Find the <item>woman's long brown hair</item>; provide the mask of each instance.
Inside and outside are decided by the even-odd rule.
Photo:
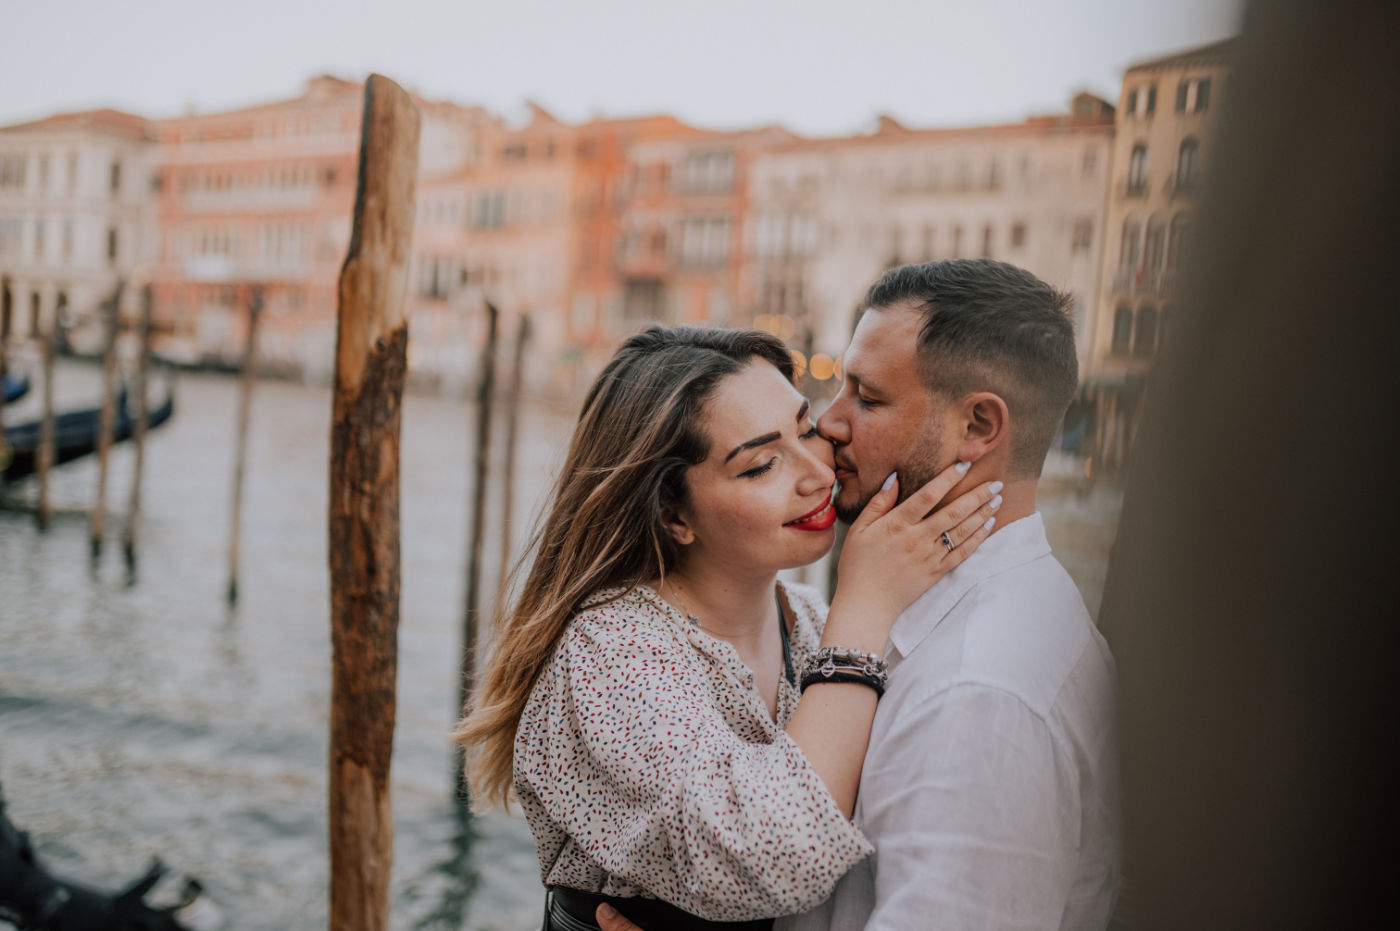
[[[629,592],[648,580],[663,578],[678,556],[676,544],[662,529],[662,514],[686,503],[686,469],[705,460],[709,443],[700,426],[704,404],[724,377],[739,371],[755,358],[770,362],[791,382],[794,362],[783,342],[763,332],[690,327],[651,328],[627,340],[600,374],[586,399],[546,517],[514,574],[529,570],[516,601],[503,617],[484,677],[453,737],[465,747],[468,779],[475,807],[506,806],[511,794],[514,741],[524,705],[571,619],[588,596],[603,588],[622,587]]]

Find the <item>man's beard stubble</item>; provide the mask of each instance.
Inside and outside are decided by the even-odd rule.
[[[931,431],[916,444],[909,460],[895,465],[894,469],[898,474],[899,491],[896,505],[903,502],[941,471],[941,442]],[[862,489],[862,495],[855,505],[845,505],[838,501],[834,503],[838,519],[847,525],[853,523],[880,488],[876,487],[867,493]]]

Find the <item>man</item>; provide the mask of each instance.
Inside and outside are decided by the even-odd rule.
[[[823,907],[776,922],[778,931],[844,931],[848,929],[1103,929],[1109,922],[1119,883],[1120,853],[1114,744],[1112,659],[1070,578],[1051,555],[1034,499],[1043,461],[1076,387],[1077,365],[1065,298],[1024,270],[988,260],[950,260],[889,270],[872,286],[843,364],[845,383],[817,427],[836,447],[839,516],[852,521],[892,470],[907,494],[956,460],[974,463],[950,500],[976,484],[1000,478],[1005,484],[996,530],[971,557],[904,611],[892,630],[886,655],[891,676],[874,721],[854,818],[877,852],[847,873]]]

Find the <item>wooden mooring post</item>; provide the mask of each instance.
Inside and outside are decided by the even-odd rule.
[[[95,563],[99,559],[105,532],[106,496],[109,468],[109,460],[116,414],[116,348],[120,319],[120,303],[125,283],[119,279],[109,300],[102,305],[104,331],[102,397],[97,449],[98,465],[98,478],[94,504],[90,517],[90,559]]]
[[[499,558],[499,578],[493,616],[499,618],[509,595],[510,567],[512,547],[514,500],[520,409],[523,402],[524,367],[527,347],[532,335],[531,318],[523,313],[519,319],[514,349],[510,386],[506,401],[505,455],[503,464],[502,501],[502,522]]]
[[[232,492],[230,535],[228,563],[229,568],[226,598],[229,605],[236,605],[238,598],[239,556],[241,545],[241,529],[242,501],[246,472],[247,443],[256,359],[256,340],[263,302],[263,290],[255,286],[250,292],[248,303],[247,332],[241,371],[235,432],[235,455]]]
[[[487,337],[481,353],[476,401],[476,438],[470,492],[471,508],[460,663],[458,709],[464,709],[474,689],[476,653],[479,639],[480,618],[482,549],[485,524],[485,496],[489,475],[491,424],[494,401],[496,357],[499,334],[499,312],[492,302],[486,301]],[[456,758],[456,770],[460,801],[467,801],[462,757],[459,753]]]
[[[48,530],[51,516],[50,474],[55,458],[54,367],[57,338],[57,312],[49,316],[47,327],[40,323],[41,381],[42,392],[39,443],[36,459],[36,476],[38,484],[38,497],[35,515],[38,528],[42,531]]]
[[[331,437],[329,505],[329,552],[333,661],[330,724],[329,829],[331,874],[330,919],[331,931],[384,931],[389,925],[393,832],[389,777],[396,708],[396,674],[400,584],[399,460],[402,392],[406,375],[408,330],[405,299],[414,213],[420,118],[410,96],[391,80],[372,74],[366,83],[357,191],[350,248],[339,279],[335,389]]]
[[[148,409],[147,399],[150,356],[152,301],[152,288],[147,283],[142,289],[142,304],[138,327],[138,347],[133,409],[133,471],[127,515],[124,528],[123,551],[129,580],[134,581],[136,570],[136,539],[141,503],[141,490],[144,465],[144,447]]]

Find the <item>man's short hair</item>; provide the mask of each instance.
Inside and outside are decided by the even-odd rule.
[[[923,314],[918,346],[919,373],[930,393],[953,400],[978,391],[992,391],[1006,402],[1012,421],[1009,473],[1037,477],[1077,386],[1078,373],[1073,326],[1068,314],[1071,299],[1021,268],[988,259],[951,259],[892,268],[884,273],[868,290],[863,307],[885,309],[904,304]]]

